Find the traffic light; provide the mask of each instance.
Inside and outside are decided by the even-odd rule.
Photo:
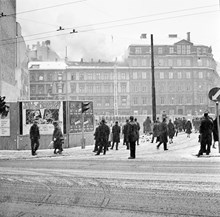
[[[5,96],[3,97],[0,96],[0,114],[2,117],[6,117],[8,114],[9,110],[9,106],[5,104],[7,103],[3,100],[5,100]]]
[[[88,110],[90,109],[90,102],[82,102],[82,113],[83,113]]]

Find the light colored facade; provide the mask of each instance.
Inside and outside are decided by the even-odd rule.
[[[70,62],[66,65],[64,64],[60,69],[51,63],[32,62],[29,67],[30,73],[31,95],[31,99],[35,100],[44,99],[81,100],[92,100],[94,103],[94,113],[97,115],[151,115],[152,111],[151,73],[151,64],[150,45],[130,45],[129,47],[127,60],[123,63],[112,62],[108,63],[98,62]],[[155,71],[156,97],[156,110],[158,115],[165,112],[169,115],[201,115],[207,109],[214,114],[215,108],[215,104],[209,100],[208,95],[209,90],[214,87],[219,85],[219,77],[216,71],[216,64],[212,54],[211,48],[203,45],[195,45],[191,42],[187,40],[182,40],[172,45],[154,45]]]
[[[28,61],[26,53],[26,46],[22,36],[21,35],[20,25],[16,21],[16,16],[11,16],[10,14],[16,14],[16,0],[10,0],[8,1],[4,0],[0,0],[0,7],[3,14],[0,18],[0,96],[6,96],[6,100],[11,102],[16,101],[19,99],[29,99],[29,82],[27,62]]]

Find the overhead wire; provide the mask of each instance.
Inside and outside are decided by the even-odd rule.
[[[82,33],[84,32],[88,32],[97,30],[113,28],[125,26],[129,25],[133,25],[143,23],[152,22],[162,20],[173,19],[181,17],[192,16],[202,14],[217,12],[220,10],[218,10],[213,11],[209,11],[196,13],[190,14],[181,15],[177,16],[161,18],[154,19],[145,21],[141,21],[130,23],[121,24],[117,25],[103,27],[99,27],[91,29],[84,30],[78,31]],[[32,39],[27,39],[24,41],[33,41],[41,39],[54,37],[71,34],[69,33],[65,33],[63,34],[46,36]],[[119,22],[119,19],[118,21],[114,20],[116,21],[104,22],[97,24],[95,24],[80,26],[74,28],[80,28],[97,25],[110,23]],[[12,40],[17,40],[20,38],[30,37],[30,34],[29,36],[23,36],[15,38],[1,40],[1,41]],[[32,36],[34,36],[42,34],[54,33],[56,31],[52,30],[54,31],[50,31],[42,33],[38,33],[31,35]],[[13,42],[4,44],[0,44],[0,46],[8,44],[19,43],[19,41],[15,42]],[[126,18],[128,19],[123,19],[123,21],[127,20],[131,20],[132,18]],[[72,28],[65,28],[65,30],[74,29]],[[135,19],[137,19],[137,17],[133,18]],[[154,16],[152,15],[147,15],[150,16]],[[187,9],[183,9],[184,11]],[[172,12],[168,12],[166,13],[170,13]],[[122,20],[121,18],[120,22]],[[211,7],[210,5],[209,7]],[[192,10],[191,8],[190,10]],[[142,15],[141,17],[143,17]]]

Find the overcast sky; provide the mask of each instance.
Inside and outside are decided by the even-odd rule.
[[[67,55],[69,59],[77,61],[83,58],[88,62],[92,57],[96,62],[99,58],[104,61],[111,61],[117,58],[121,60],[130,44],[150,44],[150,34],[154,34],[154,44],[161,44],[174,43],[182,39],[187,39],[187,32],[191,32],[191,42],[197,45],[202,44],[212,47],[215,60],[220,61],[220,13],[219,0],[61,0],[17,0],[17,21],[21,24],[23,36],[29,45],[35,44],[38,41],[50,40],[52,48],[64,58],[67,49]],[[178,34],[178,39],[169,39],[168,34]],[[142,33],[147,33],[147,39],[139,39]],[[64,31],[56,31],[61,25]],[[79,33],[69,34],[74,29]]]

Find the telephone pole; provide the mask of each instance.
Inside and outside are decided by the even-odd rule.
[[[155,82],[154,67],[154,53],[153,38],[153,34],[151,34],[151,65],[152,81],[152,118],[155,123],[156,119],[156,101],[155,86]]]

